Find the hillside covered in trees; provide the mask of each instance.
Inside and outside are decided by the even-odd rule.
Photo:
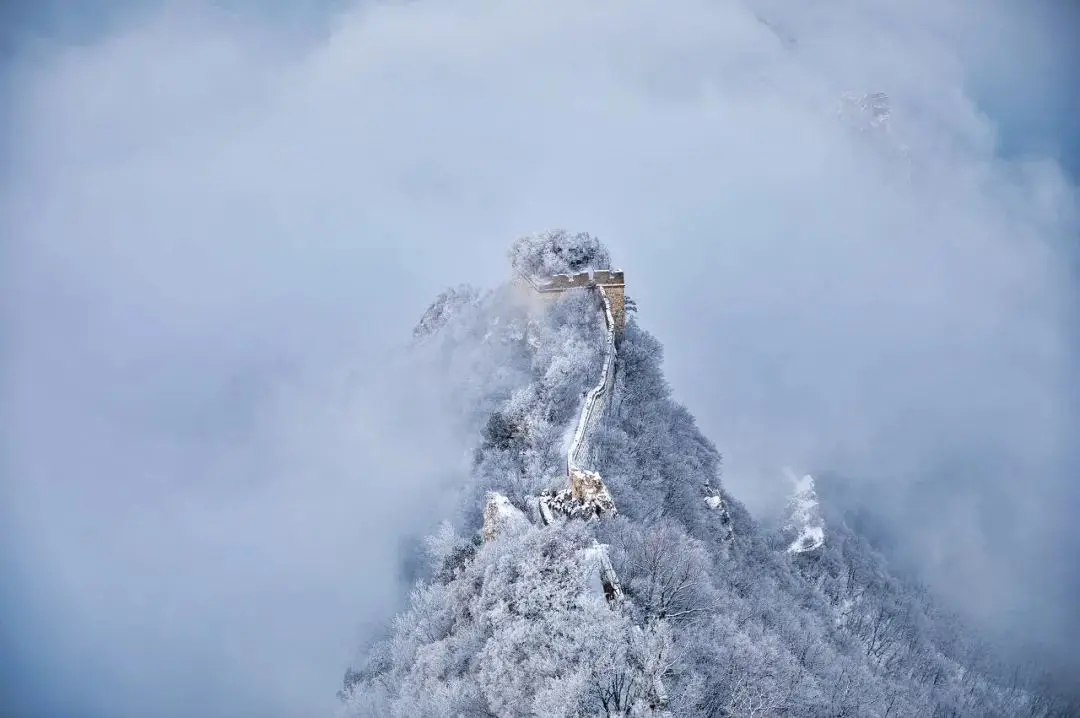
[[[486,292],[462,286],[442,293],[416,328],[416,351],[429,352],[449,382],[448,401],[474,437],[471,481],[460,487],[454,512],[426,542],[428,562],[407,603],[363,663],[348,670],[340,696],[342,717],[381,716],[839,716],[890,718],[902,716],[1066,716],[1077,710],[1047,689],[1038,676],[1002,658],[918,584],[896,572],[836,507],[819,503],[812,476],[797,479],[786,521],[776,526],[760,524],[722,485],[721,453],[699,430],[691,413],[673,400],[662,370],[663,348],[630,314],[618,341],[614,391],[591,441],[591,459],[615,501],[615,514],[543,524],[536,497],[565,483],[565,447],[586,391],[598,381],[607,329],[595,293],[568,293],[539,313],[522,302],[513,283]],[[516,271],[548,275],[612,267],[608,251],[591,235],[549,232],[515,242],[510,255]],[[603,550],[621,583],[622,601],[613,602],[596,588],[596,551]],[[505,498],[507,519],[488,540],[481,539],[485,505],[493,493]]]

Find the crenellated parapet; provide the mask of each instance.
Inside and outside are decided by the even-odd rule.
[[[557,274],[540,283],[540,291],[557,292],[577,288],[582,288],[591,286],[592,280],[588,272],[569,275],[571,274]]]
[[[621,270],[595,270],[593,274],[594,283],[606,286],[625,286],[624,272]]]
[[[535,277],[520,275],[525,282],[544,299],[556,299],[562,292],[597,286],[603,287],[610,302],[616,332],[621,334],[625,326],[625,276],[622,270],[601,269],[581,272],[573,274],[558,274],[548,277]]]
[[[534,277],[528,278],[537,290],[543,292],[558,292],[570,289],[600,285],[607,287],[625,286],[625,279],[623,270],[603,270],[584,271],[574,274],[558,274],[545,278],[538,278]]]

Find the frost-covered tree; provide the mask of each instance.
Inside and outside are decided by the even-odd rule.
[[[501,535],[477,548],[475,554],[447,582],[432,581],[414,590],[408,610],[396,619],[393,637],[374,649],[368,666],[356,674],[344,694],[344,715],[361,716],[536,715],[541,716],[632,715],[645,708],[655,674],[666,670],[669,638],[660,628],[644,630],[634,625],[626,614],[609,609],[602,593],[597,592],[581,554],[593,543],[584,525],[573,524],[557,528],[545,527]],[[442,547],[443,558],[454,554],[444,546],[457,544],[444,531],[442,539],[431,543]]]
[[[519,238],[512,246],[510,252],[511,264],[515,270],[530,276],[546,277],[558,274],[576,273],[588,269],[611,269],[611,257],[598,239],[586,233],[571,233],[559,228]]]
[[[609,527],[606,538],[614,548],[612,561],[625,591],[646,622],[658,619],[675,622],[690,621],[712,613],[714,599],[710,577],[713,562],[701,542],[692,539],[679,526],[667,521],[649,525],[621,519]]]

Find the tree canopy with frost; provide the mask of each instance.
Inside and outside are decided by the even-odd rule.
[[[546,277],[558,274],[576,273],[589,269],[611,269],[611,256],[598,239],[587,233],[571,233],[559,228],[519,238],[512,246],[510,252],[511,264],[516,271],[529,276]]]

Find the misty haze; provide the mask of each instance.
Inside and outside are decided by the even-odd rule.
[[[4,446],[0,490],[0,713],[18,718],[386,716],[1080,716],[1080,390],[1077,296],[1080,252],[1077,9],[1057,0],[912,0],[907,3],[771,0],[441,2],[29,0],[0,7],[5,122],[0,196]]]

